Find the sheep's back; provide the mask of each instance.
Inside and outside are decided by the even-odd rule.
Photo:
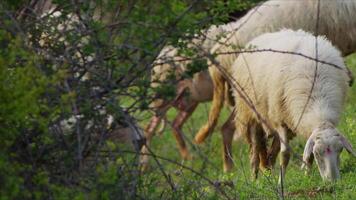
[[[227,37],[221,39],[212,49],[212,53],[220,53],[236,51],[236,47],[245,47],[247,43],[257,36],[265,33],[278,31],[284,28],[295,30],[302,29],[306,31],[320,35],[325,35],[336,46],[340,49],[343,55],[347,55],[356,51],[356,1],[347,1],[341,0],[325,1],[327,0],[320,1],[320,14],[317,13],[318,1],[303,0],[291,1],[279,1],[271,0],[263,3],[250,10],[246,15],[235,22],[226,25],[221,27],[228,33]],[[226,70],[230,68],[238,54],[225,54],[216,57],[217,59]],[[318,28],[315,28],[318,20]]]
[[[248,44],[260,49],[271,49],[285,52],[281,53],[270,51],[265,51],[256,53],[240,55],[233,65],[233,76],[244,88],[247,94],[252,100],[258,111],[265,118],[269,120],[272,124],[277,125],[282,122],[288,124],[292,130],[296,124],[297,124],[309,96],[311,88],[313,84],[315,69],[315,61],[298,55],[294,55],[286,52],[293,52],[310,57],[315,57],[315,37],[302,31],[297,31],[283,30],[276,33],[271,33],[265,34],[254,39]],[[315,120],[322,120],[326,119],[331,121],[337,123],[344,99],[347,87],[347,76],[345,72],[345,68],[339,51],[334,47],[323,37],[318,37],[318,59],[334,64],[342,68],[341,70],[326,64],[318,63],[318,69],[311,100],[306,109],[306,113],[303,119],[303,123],[306,127],[311,126],[309,122]],[[240,97],[237,96],[237,100],[241,101]]]

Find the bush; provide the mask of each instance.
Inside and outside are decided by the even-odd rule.
[[[240,0],[222,1],[187,1],[183,0],[161,1],[125,1],[105,0],[79,1],[54,1],[5,0],[0,3],[0,136],[0,199],[111,199],[115,198],[130,199],[137,198],[154,187],[146,187],[146,182],[139,175],[137,163],[137,155],[128,155],[122,152],[128,146],[107,142],[110,134],[116,128],[127,126],[128,120],[138,113],[144,113],[159,91],[150,88],[150,71],[153,62],[164,45],[170,44],[178,47],[190,57],[194,58],[194,53],[188,53],[187,42],[204,28],[208,27],[211,23],[221,23],[229,19],[230,13],[251,7],[258,0],[244,1]],[[206,68],[206,61],[199,59],[190,65],[187,76]],[[161,88],[161,95],[174,96],[174,90],[167,88]],[[115,123],[108,125],[109,116],[113,116]],[[151,195],[156,199],[160,196]],[[169,197],[180,198],[174,195]]]

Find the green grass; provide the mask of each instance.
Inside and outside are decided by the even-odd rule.
[[[139,189],[142,196],[146,199],[224,199],[224,196],[218,192],[218,188],[224,191],[227,196],[232,199],[279,199],[278,186],[277,182],[279,173],[278,165],[270,174],[259,174],[258,180],[252,180],[251,175],[248,154],[248,147],[243,141],[233,142],[233,154],[235,163],[235,167],[232,173],[224,173],[222,170],[222,143],[219,126],[207,142],[201,145],[195,145],[191,143],[194,135],[202,124],[206,121],[209,107],[209,104],[201,104],[194,113],[183,129],[190,151],[194,156],[191,161],[184,161],[183,165],[195,170],[205,177],[204,179],[199,175],[176,164],[161,160],[160,161],[164,171],[176,187],[174,193],[155,162],[151,158],[151,167],[149,171],[142,176]],[[315,163],[314,164],[311,174],[307,175],[300,169],[301,163],[297,157],[293,156],[289,165],[285,185],[285,199],[356,199],[356,159],[350,155],[344,150],[341,156],[341,180],[332,185],[322,181]],[[356,148],[356,84],[354,84],[350,91],[341,121],[338,128],[349,140]],[[158,155],[180,163],[182,163],[175,140],[170,129],[168,127],[163,135],[153,137],[152,150]],[[302,155],[305,140],[296,137],[291,144],[293,150],[298,156]],[[356,54],[346,59],[348,65],[356,75]],[[225,109],[220,120],[220,124],[225,120],[229,112]],[[171,121],[176,113],[173,109],[168,112],[168,117]],[[213,182],[215,186],[209,183],[205,178]],[[220,184],[220,187],[214,187]]]

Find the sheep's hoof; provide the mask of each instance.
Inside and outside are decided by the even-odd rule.
[[[232,172],[233,166],[232,164],[224,164],[223,169],[224,167],[224,172],[227,173]]]
[[[262,172],[271,171],[272,169],[272,167],[268,165],[262,165],[260,164],[259,168]]]
[[[253,172],[253,174],[251,176],[252,181],[256,181],[258,178],[258,172]]]
[[[206,127],[202,127],[199,131],[195,136],[194,141],[195,144],[199,144],[203,143],[207,136],[211,135],[210,134]]]
[[[203,143],[204,139],[200,138],[200,136],[198,135],[196,135],[193,141],[194,141],[194,144],[199,144]]]
[[[305,175],[310,175],[311,171],[311,167],[304,163],[303,163],[301,167],[301,170],[304,170]]]
[[[182,149],[180,152],[183,160],[192,160],[192,157],[187,149]]]

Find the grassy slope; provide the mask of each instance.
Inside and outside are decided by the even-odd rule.
[[[279,172],[278,167],[270,173],[261,174],[257,181],[253,181],[250,177],[248,154],[248,149],[243,141],[233,143],[233,154],[235,162],[235,168],[233,173],[226,174],[222,172],[221,143],[221,137],[219,132],[215,131],[212,137],[204,144],[199,146],[193,145],[189,142],[189,147],[194,156],[192,161],[187,161],[183,164],[196,170],[208,178],[213,181],[219,181],[232,182],[234,186],[223,186],[224,191],[231,197],[239,197],[242,199],[265,199],[278,198],[277,187],[277,181]],[[296,158],[302,154],[305,141],[298,139],[294,139],[292,143],[292,147],[296,154],[291,160],[286,177],[286,189],[287,199],[356,199],[356,158],[354,158],[344,151],[341,156],[341,171],[342,179],[335,185],[331,185],[323,183],[315,163],[311,174],[307,176],[300,169],[301,162]],[[144,175],[141,190],[144,195],[150,199],[162,198],[167,199],[215,199],[220,198],[215,189],[199,176],[174,164],[161,161],[164,169],[178,187],[177,191],[173,193],[168,192],[168,185],[156,165],[152,160],[151,172]],[[354,84],[349,93],[349,95],[343,116],[338,128],[350,140],[354,147],[356,147],[356,84]],[[153,141],[152,148],[156,154],[181,162],[174,138],[172,135],[171,130],[167,129],[163,135],[155,137]],[[194,134],[200,126],[207,118],[208,108],[209,104],[201,104],[183,129],[188,141],[192,141]],[[347,64],[356,75],[356,54],[347,58]],[[227,118],[228,112],[225,109],[220,122]],[[176,112],[172,109],[169,113],[169,119],[172,119]]]

